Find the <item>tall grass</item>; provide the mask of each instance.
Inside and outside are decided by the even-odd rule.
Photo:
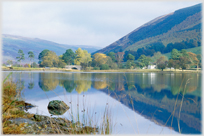
[[[49,133],[52,134],[110,134],[111,132],[111,119],[110,114],[111,114],[109,109],[107,105],[104,112],[103,120],[102,118],[102,123],[99,124],[97,119],[94,120],[95,114],[93,111],[91,114],[90,109],[89,109],[85,107],[85,100],[83,103],[83,116],[80,116],[79,103],[78,101],[77,113],[74,115],[71,105],[71,111],[70,116],[72,117],[72,121],[70,121],[65,118],[63,119],[66,123],[65,124],[61,124],[58,122],[53,118],[48,117],[47,120],[51,123],[49,124],[52,129]],[[8,78],[10,77],[12,73],[11,73],[3,80],[2,97],[2,128],[3,134],[26,134],[31,133],[26,130],[21,128],[25,125],[25,123],[21,123],[18,125],[13,124],[8,120],[12,119],[21,118],[30,119],[36,115],[25,112],[22,110],[18,108],[24,104],[22,101],[19,102],[21,92],[23,88],[18,88],[18,85]],[[45,128],[47,128],[46,124],[45,126],[44,124]],[[61,119],[63,118],[59,118],[57,119]]]
[[[77,106],[75,109],[76,111],[73,110],[75,105],[74,106],[73,101],[69,102],[71,103],[70,111],[67,112],[72,120],[72,125],[71,125],[73,132],[72,130],[72,134],[111,134],[112,132],[112,118],[111,109],[108,104],[105,107],[102,117],[101,116],[99,117],[96,116],[97,113],[87,105],[85,97],[84,92],[83,93],[82,103],[80,103],[79,99],[79,93],[77,97],[77,102],[76,106]],[[78,107],[82,106],[82,110],[78,110],[81,109]],[[77,128],[80,131],[76,131]],[[73,99],[71,98],[70,98],[71,100]],[[82,114],[79,113],[83,112],[82,113]]]
[[[29,118],[34,115],[30,114],[28,114],[23,111],[18,109],[17,107],[22,106],[22,103],[17,103],[19,94],[21,91],[22,90],[17,90],[17,85],[9,79],[12,73],[11,73],[3,80],[2,93],[2,120],[3,134],[25,134],[25,131],[21,129],[24,124],[24,123],[19,124],[21,125],[10,124],[8,120],[10,119],[22,117],[20,118]]]

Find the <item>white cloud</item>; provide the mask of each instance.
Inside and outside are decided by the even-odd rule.
[[[174,11],[178,9],[197,4],[199,2],[187,2],[183,1],[177,2],[136,2],[132,1],[124,2],[126,1],[114,2],[80,2],[82,1],[74,2],[66,2],[60,1],[62,2],[3,2],[3,15],[2,22],[3,30],[2,28],[4,34],[10,34],[17,35],[34,38],[38,38],[60,43],[64,44],[81,45],[106,46],[112,43],[135,29],[140,26],[157,17]]]

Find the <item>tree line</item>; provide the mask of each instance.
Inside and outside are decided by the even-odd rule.
[[[63,54],[58,56],[54,51],[49,51],[51,50],[46,49],[40,52],[38,56],[38,64],[34,61],[35,54],[31,51],[28,52],[28,57],[30,60],[30,64],[25,64],[24,66],[35,68],[36,67],[50,67],[65,68],[66,65],[81,65],[84,70],[97,70],[120,69],[127,69],[144,68],[149,66],[147,65],[156,65],[158,69],[162,69],[162,70],[168,67],[169,68],[180,69],[197,68],[201,67],[201,55],[199,54],[197,55],[191,52],[187,52],[184,48],[180,51],[176,49],[171,50],[171,55],[169,59],[160,52],[158,51],[153,54],[153,56],[146,56],[145,54],[141,54],[139,58],[135,59],[137,57],[133,54],[129,53],[126,56],[125,53],[121,51],[122,52],[113,53],[115,52],[110,52],[107,54],[100,53],[96,53],[92,55],[86,50],[82,50],[83,49],[79,48],[74,52],[70,49],[67,49]],[[22,61],[25,60],[24,54],[22,50],[20,49],[19,48],[18,55],[16,58],[19,63],[18,66],[21,67],[22,65]],[[13,63],[10,59],[9,61],[8,59],[7,64],[11,64]]]

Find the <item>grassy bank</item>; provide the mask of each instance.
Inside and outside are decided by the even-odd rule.
[[[31,106],[32,104],[27,103],[21,99],[21,92],[24,88],[18,88],[18,85],[9,79],[10,73],[4,80],[2,85],[2,133],[5,134],[110,134],[111,132],[111,123],[108,109],[105,109],[100,126],[96,125],[93,120],[88,113],[84,115],[82,119],[78,118],[71,121],[65,118],[60,118],[41,115],[35,114],[31,114],[26,110],[26,106]],[[77,115],[70,115],[74,117],[79,117],[79,112]],[[79,121],[84,120],[84,123]]]
[[[17,67],[13,67],[13,69],[12,69],[2,66],[2,70],[5,71],[54,71],[71,72],[99,72],[97,73],[104,72],[180,72],[178,73],[182,72],[187,73],[191,72],[189,73],[195,72],[195,73],[203,71],[200,68],[197,72],[197,69],[189,69],[183,70],[175,69],[177,70],[164,69],[163,71],[160,69],[123,69],[111,70],[113,69],[109,70],[79,70],[81,71],[77,70],[69,70],[62,68],[52,68],[48,69],[42,68],[31,68]]]

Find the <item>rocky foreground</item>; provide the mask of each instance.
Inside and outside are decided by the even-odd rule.
[[[21,118],[9,119],[10,125],[11,127],[16,125],[21,127],[20,129],[27,134],[87,134],[96,133],[98,132],[98,128],[94,128],[86,126],[78,122],[74,123],[70,121],[63,118],[47,117],[49,116],[38,115],[34,114],[31,118]]]
[[[98,128],[94,127],[85,126],[85,125],[79,122],[73,122],[68,120],[64,118],[51,117],[42,115],[32,114],[25,112],[28,109],[34,107],[32,104],[27,103],[23,101],[18,101],[14,103],[18,105],[18,108],[14,108],[16,109],[11,112],[19,112],[20,114],[19,109],[24,115],[17,117],[9,118],[6,122],[6,127],[7,129],[4,128],[4,132],[6,132],[6,134],[9,134],[9,130],[12,130],[12,133],[15,133],[15,129],[16,129],[16,133],[21,134],[93,134],[98,133]],[[60,115],[66,112],[69,108],[63,101],[56,100],[49,102],[48,109],[52,116],[53,115]]]

